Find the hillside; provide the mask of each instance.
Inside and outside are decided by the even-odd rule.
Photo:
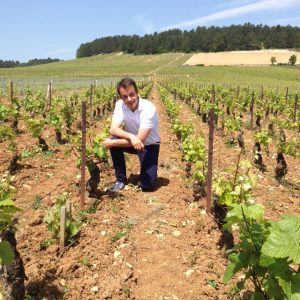
[[[7,90],[7,81],[13,79],[17,91],[22,91],[26,87],[36,87],[46,89],[51,78],[56,88],[70,88],[86,87],[96,80],[98,84],[115,83],[120,77],[129,76],[140,79],[156,74],[163,74],[167,75],[180,76],[180,81],[185,82],[191,81],[195,84],[212,84],[232,86],[249,86],[255,88],[268,87],[276,89],[284,89],[288,86],[291,91],[299,91],[300,73],[298,67],[281,66],[283,67],[274,66],[271,71],[269,64],[268,66],[237,67],[233,66],[213,66],[207,67],[193,66],[185,65],[193,59],[193,54],[174,53],[151,55],[137,55],[118,53],[106,54],[37,66],[17,68],[0,69],[0,94],[5,94]],[[196,57],[202,54],[195,54]],[[224,59],[223,65],[227,62]],[[298,55],[298,62],[300,58],[300,55]]]
[[[172,53],[157,55],[140,55],[124,54],[120,52],[116,53],[106,54],[60,62],[37,66],[8,69],[0,69],[0,76],[11,77],[91,77],[120,76],[127,74],[133,76],[140,75],[146,75],[159,69],[165,66],[174,67],[181,66],[185,61],[191,57],[191,54],[176,53]]]

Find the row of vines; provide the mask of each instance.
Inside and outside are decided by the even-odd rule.
[[[298,95],[287,90],[283,93],[266,89],[256,90],[233,88],[198,86],[194,84],[182,84],[176,76],[157,76],[160,95],[170,119],[172,129],[180,142],[186,175],[192,183],[194,199],[198,201],[210,194],[207,187],[208,177],[208,152],[206,138],[191,123],[180,121],[180,105],[188,105],[203,123],[214,127],[216,134],[222,138],[228,147],[240,147],[234,172],[213,173],[213,198],[212,212],[224,237],[229,264],[224,275],[224,283],[234,280],[236,294],[245,289],[253,289],[252,299],[300,299],[300,250],[299,246],[300,234],[300,217],[293,215],[282,216],[280,220],[272,221],[265,216],[264,207],[255,200],[253,189],[257,180],[252,168],[258,168],[261,173],[266,172],[265,157],[274,157],[274,176],[281,185],[297,192],[299,182],[292,182],[284,179],[289,171],[285,156],[300,157],[300,113]],[[83,133],[82,112],[82,100],[86,105],[87,142],[84,160],[90,176],[85,183],[85,189],[90,197],[101,198],[99,187],[101,171],[106,168],[108,160],[107,153],[101,142],[107,137],[110,123],[108,115],[112,110],[116,100],[115,87],[111,85],[98,87],[94,85],[79,92],[55,93],[50,86],[47,92],[27,89],[21,97],[14,96],[12,83],[8,95],[0,104],[0,141],[6,152],[6,162],[2,167],[4,175],[0,183],[0,220],[1,238],[0,247],[1,277],[7,298],[20,299],[25,296],[24,283],[25,271],[18,251],[15,235],[18,219],[23,211],[16,207],[14,200],[16,192],[12,178],[29,157],[42,154],[55,153],[55,145],[50,145],[45,134],[46,130],[53,132],[57,144],[63,147],[66,155],[73,153],[77,158],[77,168],[82,166],[82,139]],[[62,193],[43,219],[53,236],[41,246],[45,248],[59,241],[60,227],[60,210],[67,202],[67,195]],[[90,207],[67,213],[67,245],[72,244],[88,217],[95,207]],[[37,143],[28,148],[22,145],[19,140],[26,131]],[[138,83],[141,96],[146,97],[152,88],[152,81]],[[250,136],[254,142],[251,148],[245,141],[245,135]],[[96,134],[94,129],[101,123],[101,131]],[[39,204],[40,199],[36,199],[30,209]]]
[[[55,154],[58,148],[64,149],[65,155],[74,154],[77,158],[76,165],[79,170],[83,160],[90,176],[84,185],[89,197],[99,197],[100,193],[99,188],[101,170],[106,167],[108,160],[107,152],[101,142],[107,137],[110,124],[109,113],[113,110],[114,104],[117,98],[115,86],[111,85],[97,87],[94,83],[88,89],[67,92],[54,91],[50,83],[47,92],[43,90],[27,89],[23,95],[18,96],[14,95],[13,83],[9,82],[8,97],[2,98],[0,105],[0,139],[5,155],[5,162],[2,166],[3,175],[0,184],[0,229],[1,233],[0,252],[0,261],[1,265],[0,276],[6,299],[24,299],[25,295],[24,280],[26,276],[22,260],[17,249],[16,231],[19,218],[28,210],[37,208],[42,200],[38,196],[32,204],[24,210],[17,207],[15,203],[16,188],[14,186],[14,177],[26,162],[28,158],[40,155],[45,156]],[[60,230],[61,208],[68,204],[68,195],[62,191],[54,204],[48,211],[43,220],[53,237],[41,244],[39,248],[44,249],[59,242],[61,234]],[[80,207],[75,203],[73,212],[67,211],[66,220],[65,245],[68,246],[75,241],[84,223],[89,221],[88,214],[95,210],[95,205]],[[84,102],[86,109],[86,127],[87,139],[85,145],[85,158],[82,157],[82,137],[83,133],[82,108]],[[151,89],[152,85],[150,81],[137,82],[142,96],[146,97]],[[25,134],[31,134],[31,139],[37,141],[28,147],[23,145],[20,141]],[[48,142],[49,135],[45,132],[51,132],[55,137],[55,144]],[[101,128],[100,132],[94,130],[98,124]]]
[[[199,117],[201,121],[214,129],[218,136],[222,137],[227,147],[236,147],[240,149],[235,168],[232,172],[213,172],[213,203],[211,211],[222,233],[226,247],[226,254],[230,262],[224,274],[224,282],[235,281],[235,287],[232,297],[249,288],[254,290],[250,299],[300,299],[300,250],[299,246],[300,222],[299,216],[291,215],[285,215],[275,222],[265,216],[264,206],[257,202],[253,194],[253,189],[257,181],[252,168],[257,168],[263,173],[266,169],[263,159],[263,155],[275,157],[274,176],[282,186],[299,191],[299,182],[289,182],[284,178],[289,170],[284,156],[300,157],[300,116],[298,95],[290,93],[287,88],[285,95],[271,90],[250,91],[249,89],[198,86],[193,84],[182,83],[174,76],[163,76],[158,79],[160,85],[159,90],[167,112],[172,124],[172,128],[181,143],[182,157],[186,164],[186,170],[187,176],[193,178],[192,186],[196,200],[207,195],[208,189],[207,137],[196,132],[195,128],[192,123],[179,121],[180,106],[188,104],[191,111]],[[247,148],[243,136],[246,131],[254,142],[252,149]]]

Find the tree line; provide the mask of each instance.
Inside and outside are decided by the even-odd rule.
[[[255,50],[277,48],[300,48],[300,27],[280,26],[255,25],[247,23],[243,25],[233,25],[225,27],[219,27],[215,26],[207,27],[198,27],[189,31],[176,29],[173,29],[159,33],[147,34],[143,36],[133,35],[125,35],[109,36],[96,39],[94,41],[81,44],[77,50],[76,57],[78,58],[101,54],[123,51],[121,52],[136,54],[155,54],[171,52],[215,52],[241,50]]]
[[[54,59],[48,58],[44,59],[40,59],[34,58],[36,59],[32,59],[25,63],[21,63],[17,60],[18,61],[10,60],[0,60],[0,68],[11,68],[18,67],[31,66],[43,64],[51,63],[60,61],[61,60],[56,58]]]

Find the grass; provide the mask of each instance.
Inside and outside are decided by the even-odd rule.
[[[179,66],[191,56],[190,54],[175,53],[156,55],[136,55],[112,53],[113,54],[106,54],[60,62],[48,64],[29,67],[10,68],[0,69],[0,76],[13,78],[14,77],[33,77],[56,78],[65,77],[74,78],[78,77],[85,78],[118,77],[127,75],[134,76],[148,76],[153,72],[165,66]]]
[[[183,82],[192,82],[196,84],[222,85],[236,87],[239,85],[241,87],[248,87],[257,89],[263,86],[267,88],[283,90],[287,87],[292,91],[300,91],[299,81],[300,79],[300,71],[298,67],[278,66],[273,67],[269,66],[243,66],[245,67],[217,66],[202,67],[192,66],[185,66],[183,67],[165,68],[159,73],[166,74],[173,74],[180,77]]]
[[[54,86],[58,86],[59,83],[63,83],[62,88],[67,86],[75,88],[81,85],[88,86],[91,82],[96,80],[100,84],[113,84],[121,78],[125,76],[130,76],[137,80],[142,80],[154,74],[163,75],[172,75],[177,77],[183,82],[191,82],[195,84],[237,86],[243,87],[258,88],[262,87],[283,90],[288,87],[291,92],[300,91],[300,72],[298,67],[282,66],[243,66],[239,67],[223,66],[212,66],[208,67],[198,66],[183,66],[183,63],[190,58],[192,54],[174,53],[155,55],[135,55],[127,54],[113,53],[48,64],[29,67],[23,67],[7,69],[0,69],[0,91],[6,91],[7,80],[11,79],[18,83],[19,89],[24,88],[24,82],[30,86],[33,84],[42,85],[45,90],[49,80],[53,79]]]

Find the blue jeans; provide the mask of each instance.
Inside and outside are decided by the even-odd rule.
[[[159,144],[153,144],[145,146],[144,151],[138,151],[131,147],[112,147],[110,150],[116,177],[118,181],[126,183],[127,179],[126,174],[126,166],[125,162],[124,153],[137,154],[139,158],[141,168],[140,169],[140,179],[141,187],[143,191],[152,191],[155,187],[157,176],[158,159],[160,146]]]

